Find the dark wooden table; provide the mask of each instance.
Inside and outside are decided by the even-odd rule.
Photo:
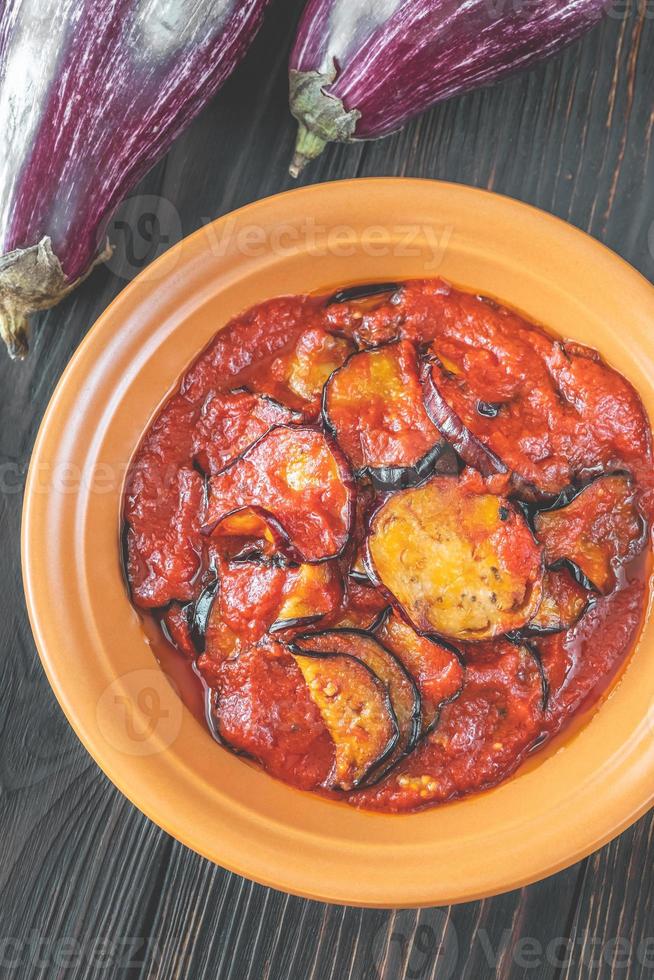
[[[548,880],[500,897],[453,908],[387,912],[326,906],[277,893],[234,876],[198,857],[152,824],[117,792],[86,753],[62,715],[40,666],[25,613],[20,572],[19,533],[23,481],[36,431],[57,379],[85,332],[127,280],[158,251],[211,218],[292,185],[286,174],[295,129],[286,109],[287,45],[302,2],[278,0],[247,60],[217,98],[140,187],[113,234],[120,247],[109,269],[98,270],[69,300],[40,319],[29,361],[19,366],[0,358],[0,635],[1,639],[0,846],[0,976],[36,977],[249,978],[340,980],[366,978],[532,978],[641,977],[654,975],[653,820],[647,816],[602,851]],[[556,60],[526,76],[442,106],[383,142],[330,149],[303,179],[308,182],[371,175],[408,175],[460,181],[517,197],[561,216],[608,244],[651,279],[654,275],[654,5],[651,0],[626,1],[598,30]],[[160,221],[137,220],[154,207]]]

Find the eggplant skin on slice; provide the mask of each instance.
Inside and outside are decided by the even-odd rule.
[[[288,562],[301,563],[301,556],[290,540],[285,530],[271,513],[261,506],[244,506],[228,512],[218,521],[212,533],[215,538],[235,538],[240,545],[248,539],[250,550],[271,558],[276,556],[281,563]]]
[[[193,457],[204,473],[213,475],[219,472],[241,453],[254,443],[275,425],[284,424],[300,424],[303,420],[302,415],[289,409],[274,398],[253,393],[245,387],[225,392],[212,392],[205,400],[193,433]]]
[[[270,633],[307,626],[333,613],[340,607],[343,597],[343,584],[337,561],[314,564],[304,564],[287,572],[288,580],[284,588],[282,603],[275,621],[269,628]]]
[[[500,638],[490,642],[466,644],[462,651],[466,661],[466,677],[460,696],[443,706],[437,727],[384,781],[369,788],[363,787],[353,800],[357,805],[388,812],[404,812],[458,798],[496,785],[513,771],[546,731],[547,688],[539,658],[531,645]]]
[[[310,697],[318,708],[335,748],[335,766],[327,788],[349,791],[362,784],[366,777],[389,757],[394,750],[399,738],[399,728],[386,687],[370,668],[354,657],[344,653],[297,652],[293,649],[293,656],[305,680]]]
[[[387,689],[399,730],[399,739],[392,754],[374,774],[375,778],[379,778],[395,765],[397,761],[413,749],[420,735],[422,724],[420,693],[414,680],[398,658],[381,644],[379,640],[366,631],[353,628],[343,628],[303,634],[297,637],[292,649],[300,651],[345,653],[359,660],[372,670]]]
[[[220,581],[217,577],[204,588],[191,608],[190,619],[190,636],[196,651],[200,654],[205,653],[206,643],[206,631],[210,615],[219,590]]]
[[[335,335],[318,325],[312,325],[302,332],[291,350],[275,358],[274,369],[258,377],[253,383],[259,391],[268,392],[269,397],[280,396],[285,404],[297,405],[306,422],[317,417],[320,413],[323,388],[331,374],[341,366],[354,349],[354,344],[350,339]]]
[[[437,477],[420,487],[402,491],[387,498],[372,517],[367,542],[367,562],[370,574],[376,584],[386,590],[394,604],[420,634],[434,634],[455,640],[486,640],[524,627],[536,612],[541,601],[543,572],[542,552],[521,512],[506,498],[486,492],[472,479]]]
[[[532,519],[536,535],[543,547],[546,565],[556,567],[567,562],[578,580],[602,594],[608,594],[616,586],[616,568],[637,555],[645,545],[646,524],[639,511],[636,501],[634,487],[626,474],[614,474],[599,477],[576,493],[563,493],[549,508],[538,511]]]
[[[213,533],[227,516],[245,508],[269,513],[292,547],[295,559],[304,562],[317,562],[340,556],[349,543],[354,510],[355,489],[348,466],[339,449],[329,437],[314,426],[278,426],[271,430],[220,473],[210,479],[208,500],[202,531],[206,534]]]
[[[323,398],[323,417],[326,428],[334,435],[350,462],[357,477],[368,476],[379,490],[394,490],[416,485],[435,473],[458,473],[458,463],[455,454],[428,417],[424,407],[419,377],[419,366],[415,347],[410,341],[402,340],[353,354],[342,367],[335,371],[325,386]]]
[[[297,571],[259,554],[248,560],[232,560],[221,557],[217,558],[214,567],[216,579],[207,585],[197,600],[192,619],[192,638],[200,658],[198,663],[202,670],[206,665],[210,672],[226,658],[235,656],[244,649],[263,642],[283,603],[283,593],[290,577]]]
[[[341,289],[328,298],[326,305],[349,303],[367,299],[385,294],[392,294],[402,287],[398,283],[383,282],[383,283],[358,284]]]
[[[565,631],[575,626],[594,601],[592,594],[577,581],[571,571],[565,567],[554,569],[547,569],[544,574],[542,599],[538,610],[527,626],[527,633],[535,635],[546,635]]]
[[[372,633],[377,625],[386,614],[390,607],[386,597],[366,579],[366,584],[362,584],[351,578],[347,581],[347,594],[342,608],[329,618],[328,625],[330,629],[341,628],[354,628],[363,630],[368,633]]]
[[[254,759],[272,775],[291,782],[302,789],[313,790],[329,784],[333,777],[335,765],[335,752],[333,740],[301,672],[287,648],[276,641],[264,639],[261,643],[244,647],[237,656],[224,660],[209,679],[206,714],[210,729],[216,740],[235,753]]]
[[[421,377],[425,408],[431,421],[467,465],[473,467],[484,476],[491,476],[497,474],[506,474],[508,470],[504,463],[478,438],[470,430],[455,411],[447,402],[441,393],[439,386],[439,381],[446,369],[433,357],[422,364]],[[480,410],[479,406],[483,404],[478,402],[478,413],[487,417],[495,417],[496,413]]]
[[[432,636],[420,635],[389,607],[374,629],[375,634],[386,648],[396,656],[415,680],[421,695],[422,720],[421,737],[425,736],[436,727],[442,706],[456,699],[462,692],[465,676],[465,666],[461,653],[453,647]]]

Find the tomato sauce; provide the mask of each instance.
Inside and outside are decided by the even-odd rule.
[[[218,741],[292,785],[369,809],[403,813],[490,788],[514,772],[523,760],[600,699],[637,639],[648,599],[650,529],[654,507],[651,428],[636,390],[591,349],[558,338],[493,301],[455,289],[439,279],[400,284],[369,296],[287,297],[268,301],[232,321],[198,357],[146,432],[128,471],[124,501],[125,568],[133,603],[159,625],[165,656],[197,712],[201,692],[209,728]],[[510,633],[474,643],[464,631],[426,637],[378,575],[366,541],[373,514],[396,493],[411,493],[434,478],[434,488],[459,485],[483,496],[496,495],[507,539],[497,561],[515,567],[519,554],[511,544],[529,536],[530,559],[542,581],[544,616],[515,612]],[[350,630],[403,672],[423,712],[409,724],[370,663],[356,659],[363,642],[347,644],[347,631],[331,644],[326,630]],[[416,576],[424,574],[419,535],[411,544]],[[461,603],[476,602],[474,591],[462,577]],[[464,550],[454,521],[447,547]],[[307,672],[308,656],[327,658],[318,670]],[[446,546],[435,530],[430,556]],[[430,620],[456,624],[460,617],[450,614]],[[374,693],[374,709],[365,703],[365,690]]]

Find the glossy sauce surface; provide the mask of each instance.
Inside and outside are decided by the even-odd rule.
[[[514,771],[522,760],[601,696],[636,640],[646,606],[652,495],[651,431],[636,391],[591,350],[560,340],[507,309],[436,280],[409,283],[373,297],[335,303],[322,296],[270,300],[230,323],[198,358],[148,430],[132,462],[125,489],[126,566],[133,602],[161,622],[169,646],[196,688],[204,686],[211,731],[230,748],[257,761],[278,779],[365,807],[396,813],[436,804],[497,784]],[[420,636],[405,608],[392,613],[412,641],[402,657],[402,630],[389,630],[385,608],[396,601],[362,558],[372,514],[393,494],[429,481],[458,481],[510,503],[512,522],[523,522],[516,541],[535,530],[539,511],[556,514],[557,495],[567,491],[573,517],[583,504],[583,488],[606,474],[625,476],[631,496],[599,519],[595,536],[615,543],[607,557],[612,574],[598,588],[585,581],[581,618],[569,628],[549,634],[520,623],[509,635],[478,643],[461,636]],[[393,634],[401,637],[396,655],[414,679],[430,719],[406,756],[389,751],[394,766],[385,776],[379,759],[358,788],[336,780],[337,761],[350,753],[365,761],[366,731],[362,719],[344,734],[328,725],[323,702],[305,681],[295,648],[304,634],[345,627],[369,630],[390,649]],[[324,386],[353,362],[352,378],[372,378],[360,357],[400,341],[403,361],[419,363],[421,384],[412,366],[409,416],[371,396],[370,429],[358,434],[356,418],[365,418],[365,405],[343,406],[348,435],[339,446],[338,429],[322,412]],[[460,455],[456,468],[417,474],[411,467],[428,451],[432,433]],[[434,388],[452,426],[437,426],[424,414]],[[360,464],[387,462],[382,490]],[[419,419],[419,445],[401,419]],[[611,523],[610,514],[623,508],[630,518]],[[340,384],[338,398],[347,402],[347,384]]]

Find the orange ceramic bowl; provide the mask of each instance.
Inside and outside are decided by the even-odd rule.
[[[94,326],[69,365],[49,406],[35,447],[26,492],[23,531],[24,583],[34,634],[48,678],[73,727],[99,765],[129,799],[170,834],[218,864],[270,886],[317,899],[366,906],[423,906],[470,900],[523,885],[577,861],[622,831],[650,806],[654,791],[654,623],[649,615],[636,650],[603,703],[569,734],[499,787],[456,803],[413,815],[390,816],[363,812],[288,787],[219,747],[162,670],[125,591],[119,556],[119,516],[124,470],[147,424],[188,363],[233,315],[274,295],[328,290],[337,284],[441,275],[459,285],[494,296],[564,335],[595,347],[634,383],[654,418],[654,288],[623,261],[583,233],[537,210],[498,196],[460,186],[416,180],[374,179],[334,183],[301,189],[253,204],[204,228],[168,252],[125,289]]]

